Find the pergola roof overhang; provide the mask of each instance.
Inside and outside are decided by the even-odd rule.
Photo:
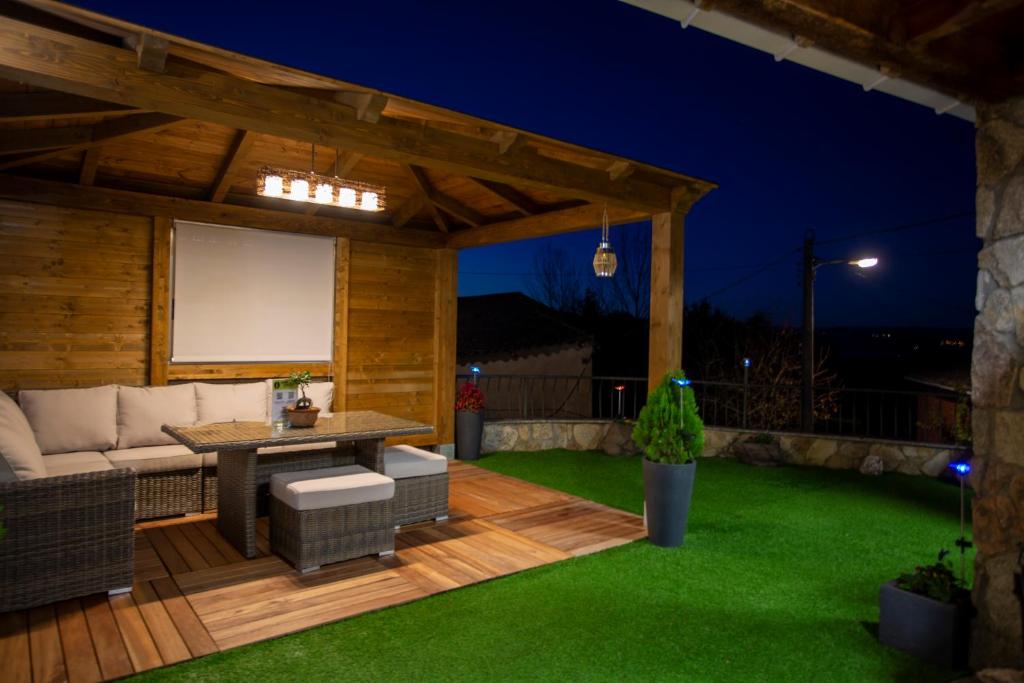
[[[667,212],[684,212],[716,185],[710,182],[370,89],[215,48],[48,0],[28,0],[0,7],[0,77],[8,81],[0,110],[0,170],[29,177],[9,178],[0,189],[0,196],[143,213],[247,223],[259,226],[434,247],[461,248],[588,228],[599,224],[606,205],[611,223],[628,222]],[[393,199],[382,216],[256,196],[252,167],[301,157],[303,148],[321,148],[319,157],[340,160],[345,176],[386,184]],[[118,167],[130,144],[165,145],[164,159],[153,164]],[[195,126],[195,144],[173,137],[184,125]],[[220,152],[200,158],[199,139]],[[193,188],[182,180],[197,175]],[[76,183],[59,182],[73,175]]]

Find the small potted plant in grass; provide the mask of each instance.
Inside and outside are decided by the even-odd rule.
[[[969,625],[971,613],[970,594],[961,580],[956,577],[946,557],[949,551],[941,550],[934,564],[916,567],[914,571],[903,574],[897,579],[881,585],[879,638],[882,643],[951,668],[961,668],[966,665]]]
[[[675,547],[683,544],[691,500],[696,467],[696,458],[702,455],[704,444],[704,426],[698,414],[694,394],[689,381],[681,370],[666,374],[658,387],[649,397],[633,428],[632,437],[644,454],[643,465],[646,520],[650,542],[663,547]]]
[[[298,386],[302,396],[296,402],[295,407],[289,407],[285,409],[289,425],[298,428],[315,426],[320,408],[314,407],[311,399],[306,396],[305,390],[311,383],[311,373],[307,371],[291,373],[288,380]]]
[[[479,458],[482,440],[484,408],[485,402],[483,393],[475,383],[467,381],[461,385],[455,402],[456,420],[456,455],[461,460],[475,460]]]

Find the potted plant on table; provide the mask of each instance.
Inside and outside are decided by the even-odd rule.
[[[675,548],[683,543],[691,500],[696,467],[696,459],[702,455],[704,444],[704,426],[698,414],[694,394],[689,381],[681,370],[667,374],[641,411],[633,428],[632,437],[644,454],[643,463],[646,519],[650,541],[656,545]]]
[[[902,574],[899,578],[881,585],[879,603],[880,611],[879,638],[882,643],[951,668],[961,668],[966,665],[969,625],[971,613],[970,594],[962,581],[956,577],[946,557],[949,551],[941,550],[934,564],[916,567],[914,571]]]
[[[311,399],[306,396],[305,390],[310,384],[312,379],[310,371],[293,372],[289,377],[289,381],[295,384],[300,389],[301,397],[296,402],[295,406],[285,408],[286,415],[290,426],[299,428],[315,426],[320,408],[314,407]]]
[[[459,390],[454,407],[456,412],[456,456],[461,460],[475,460],[479,458],[482,440],[484,409],[485,401],[483,393],[475,383],[467,381],[462,384]]]

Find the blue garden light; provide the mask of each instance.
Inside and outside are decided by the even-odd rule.
[[[751,359],[749,358],[743,358],[742,362],[744,368],[748,368],[751,367]]]
[[[691,385],[691,380],[684,378],[673,378],[672,380],[677,386],[683,387]]]
[[[957,474],[961,476],[965,476],[971,472],[971,466],[969,462],[963,461],[957,461],[949,464],[949,468],[954,470]]]
[[[479,375],[481,372],[481,370],[479,366],[471,366],[469,371],[475,375]]]

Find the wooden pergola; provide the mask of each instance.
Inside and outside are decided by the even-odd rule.
[[[684,215],[715,184],[389,94],[190,41],[49,0],[28,0],[0,7],[0,244],[14,296],[0,297],[2,388],[164,383],[177,380],[279,376],[295,365],[185,365],[168,363],[169,239],[174,219],[334,236],[338,255],[334,358],[307,367],[316,375],[332,376],[339,387],[335,408],[381,408],[437,425],[437,431],[423,442],[451,443],[457,259],[460,249],[596,227],[606,206],[611,224],[653,220],[650,373],[655,378],[681,363]],[[258,196],[257,171],[263,165],[308,169],[314,148],[319,171],[387,187],[387,210],[373,213]]]

